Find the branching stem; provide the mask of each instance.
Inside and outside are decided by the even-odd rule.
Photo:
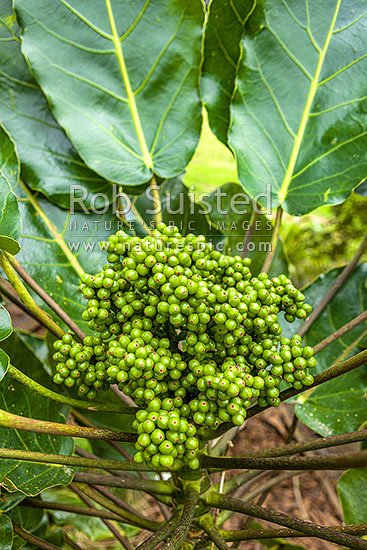
[[[23,280],[58,316],[71,330],[75,334],[82,340],[84,339],[85,335],[83,331],[79,327],[67,314],[51,297],[27,272],[20,264],[17,259],[13,257],[6,253],[4,253],[11,264]]]
[[[248,469],[271,470],[342,470],[352,468],[359,468],[367,466],[367,451],[362,451],[358,452],[340,455],[312,456],[289,457],[269,457],[263,458],[241,457],[212,457],[204,454],[201,458],[201,464],[203,468],[218,469]]]
[[[61,339],[65,332],[55,323],[49,315],[38,306],[23,284],[13,268],[13,267],[4,253],[0,253],[0,266],[6,275],[10,283],[17,293],[21,301],[40,321],[48,329],[56,336]]]
[[[32,534],[29,533],[23,529],[13,522],[13,528],[14,532],[21,538],[27,542],[43,550],[62,550],[61,548]]]
[[[41,433],[53,435],[58,435],[74,437],[80,437],[90,439],[111,440],[133,442],[137,440],[137,435],[133,433],[126,433],[98,428],[83,427],[59,423],[40,420],[32,418],[16,415],[0,409],[0,426],[23,431],[29,431],[33,433]]]
[[[184,493],[183,509],[181,518],[179,523],[175,530],[172,533],[168,542],[166,542],[162,548],[162,550],[178,550],[183,543],[187,535],[192,524],[199,496],[199,486],[195,483],[188,483],[185,488]]]
[[[45,453],[30,451],[15,449],[0,449],[0,458],[28,461],[50,464],[58,464],[68,466],[81,467],[97,469],[132,471],[156,471],[155,468],[133,462],[110,459],[94,459]]]
[[[30,378],[15,367],[10,365],[7,372],[17,381],[44,397],[59,403],[65,404],[76,408],[89,410],[92,411],[109,412],[125,414],[133,414],[137,411],[137,407],[127,407],[119,404],[91,402],[79,400],[77,399],[59,394],[43,386]]]
[[[159,192],[159,187],[157,184],[155,176],[153,175],[150,182],[151,195],[152,195],[154,206],[154,212],[155,210],[154,217],[155,223],[158,224],[162,222],[162,210],[160,197]]]
[[[291,517],[276,511],[264,508],[255,504],[245,503],[240,500],[213,493],[208,495],[207,499],[203,498],[204,502],[222,509],[227,509],[275,523],[293,529],[300,531],[310,536],[315,536],[322,539],[357,550],[363,550],[367,548],[367,542],[351,535],[333,530],[310,522]]]
[[[330,302],[343,285],[353,271],[365,250],[367,243],[367,233],[366,233],[359,247],[350,263],[344,269],[321,301],[306,320],[297,333],[303,337],[325,308]]]
[[[98,485],[110,487],[115,487],[125,489],[129,489],[138,490],[154,494],[171,495],[174,493],[174,489],[170,482],[166,481],[134,478],[123,479],[123,478],[110,475],[104,475],[80,472],[77,472],[73,481],[93,485]]]
[[[350,321],[333,333],[328,336],[314,347],[314,353],[316,354],[329,345],[360,324],[367,320],[367,310]]]

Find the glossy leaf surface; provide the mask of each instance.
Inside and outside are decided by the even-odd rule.
[[[203,4],[198,0],[190,0],[184,3],[177,0],[110,1],[52,0],[43,5],[40,11],[38,0],[18,0],[15,5],[24,30],[22,51],[29,61],[43,90],[49,98],[56,118],[67,131],[81,155],[90,167],[109,180],[132,186],[148,181],[154,172],[161,177],[169,177],[181,173],[194,152],[199,136],[201,121],[201,107],[198,89],[203,17]]]

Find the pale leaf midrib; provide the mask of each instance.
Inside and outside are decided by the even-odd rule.
[[[319,58],[315,73],[311,83],[307,99],[292,150],[288,165],[279,193],[279,199],[280,205],[284,203],[293,174],[302,142],[305,130],[315,95],[318,87],[318,83],[325,57],[333,32],[341,4],[341,0],[338,0],[331,24],[322,49]]]
[[[112,33],[116,56],[118,61],[125,88],[127,95],[128,103],[136,132],[142,152],[142,157],[146,167],[152,170],[153,168],[153,162],[147,146],[138,111],[134,95],[127,70],[125,61],[119,36],[118,35],[115,21],[110,0],[105,0],[108,15]]]

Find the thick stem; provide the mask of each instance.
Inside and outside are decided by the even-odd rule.
[[[200,525],[209,538],[219,550],[229,550],[229,546],[227,545],[220,532],[216,526],[211,516],[207,515],[203,516],[199,522]]]
[[[113,440],[119,441],[132,442],[136,441],[137,435],[133,433],[126,433],[98,428],[83,427],[59,423],[40,420],[32,418],[16,415],[0,409],[0,426],[23,431],[29,431],[35,433],[41,433],[53,435],[60,435],[74,437],[80,437],[88,439]]]
[[[96,491],[90,487],[85,485],[78,485],[78,487],[85,495],[87,497],[91,498],[95,502],[118,516],[124,520],[126,520],[130,523],[147,530],[155,532],[159,528],[161,524],[157,522],[148,519],[142,516],[121,508],[114,503],[105,498]]]
[[[170,520],[162,525],[162,527],[154,533],[139,545],[135,550],[152,550],[161,542],[167,539],[171,534],[177,527],[180,521],[181,517],[181,510],[177,508]]]
[[[193,521],[194,516],[199,496],[199,488],[197,483],[187,483],[184,492],[184,496],[182,516],[178,525],[171,535],[169,540],[162,548],[162,550],[178,550],[185,540]]]
[[[16,380],[45,398],[50,399],[56,402],[68,405],[77,408],[95,411],[128,414],[134,414],[138,409],[135,407],[127,407],[118,404],[100,403],[95,403],[76,399],[59,394],[45,387],[33,380],[13,366],[11,364],[8,369],[8,373]]]
[[[223,509],[227,509],[275,523],[293,529],[300,531],[308,535],[314,536],[325,540],[357,550],[363,550],[367,548],[367,542],[345,533],[340,532],[306,521],[291,517],[276,511],[267,509],[257,505],[243,502],[237,499],[217,494],[210,494],[205,502],[209,504]]]
[[[159,192],[159,187],[157,184],[155,176],[153,175],[150,182],[151,195],[153,199],[155,213],[154,214],[154,218],[156,225],[162,222],[162,210],[160,197]]]
[[[62,550],[61,548],[38,537],[34,535],[29,533],[23,529],[13,522],[13,529],[16,534],[25,541],[30,543],[43,550]]]
[[[314,352],[315,354],[319,352],[326,347],[360,324],[367,320],[367,311],[365,311],[347,323],[339,329],[314,346]]]
[[[0,293],[25,313],[39,323],[41,322],[38,317],[30,310],[18,299],[17,295],[10,290],[12,288],[5,280],[0,277]]]
[[[279,238],[281,224],[283,211],[282,207],[278,206],[276,213],[276,216],[274,224],[271,242],[271,248],[268,253],[265,260],[264,264],[262,268],[262,272],[268,273],[275,254]]]
[[[59,318],[63,320],[66,325],[82,340],[84,339],[85,335],[84,333],[78,326],[66,313],[51,297],[26,271],[15,258],[6,253],[4,253],[9,261],[17,272],[29,287],[57,314]]]
[[[316,456],[286,457],[263,458],[239,457],[211,457],[204,454],[200,460],[202,467],[213,469],[247,469],[270,470],[342,470],[352,468],[358,468],[367,466],[367,450],[349,454],[337,455]]]
[[[287,456],[307,451],[311,451],[358,442],[367,440],[367,430],[359,430],[359,431],[333,436],[321,438],[314,438],[294,443],[273,448],[269,448],[262,450],[251,451],[245,455],[246,457],[261,458]]]
[[[149,493],[167,495],[171,495],[174,493],[174,489],[169,481],[133,478],[131,477],[124,479],[114,476],[80,472],[76,472],[74,479],[75,482],[85,483],[85,484],[119,488],[137,490]]]
[[[256,530],[252,529],[244,530],[218,530],[225,541],[257,540],[279,538],[290,538],[294,537],[305,538],[312,536],[290,528],[280,528],[276,529],[266,529]],[[362,536],[367,534],[367,524],[351,524],[353,525],[341,526],[328,526],[328,529],[356,536]],[[202,548],[201,544],[197,544],[196,548]]]
[[[22,303],[38,318],[40,322],[56,336],[61,339],[65,332],[55,323],[49,315],[38,306],[19,278],[8,259],[3,253],[0,253],[0,266],[6,275],[11,285],[17,293]]]
[[[98,468],[109,470],[134,471],[157,471],[155,468],[133,462],[109,459],[93,459],[71,456],[60,455],[14,449],[0,449],[0,458],[17,460],[30,461],[48,464],[60,464],[60,465],[90,468],[94,469]]]
[[[364,252],[367,242],[367,233],[366,233],[359,247],[351,261],[342,272],[321,301],[309,316],[305,319],[304,323],[297,333],[301,336],[304,336],[318,317],[340,289],[353,271]]]

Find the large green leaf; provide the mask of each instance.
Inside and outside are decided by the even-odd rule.
[[[12,327],[11,320],[10,316],[8,312],[2,304],[0,304],[0,341],[3,340],[9,336],[12,332]]]
[[[309,427],[317,433],[323,436],[330,436],[354,431],[360,428],[367,420],[367,370],[366,366],[362,366],[350,372],[323,384],[314,389],[307,397],[300,398],[296,408],[296,413],[298,418]]]
[[[12,254],[17,254],[20,249],[19,243],[17,241],[21,231],[21,219],[17,199],[12,190],[16,185],[19,177],[19,161],[17,157],[14,145],[6,131],[0,125],[0,248]]]
[[[161,177],[169,177],[181,173],[192,156],[198,141],[201,122],[201,106],[198,87],[204,9],[200,0],[189,0],[183,3],[178,0],[140,0],[133,2],[126,0],[101,2],[97,0],[51,0],[40,7],[39,0],[16,0],[15,6],[23,28],[22,50],[29,61],[42,88],[49,98],[56,118],[67,131],[82,157],[89,166],[109,180],[131,186],[148,181],[154,172]]]
[[[206,217],[210,225],[217,229],[224,237],[221,250],[230,255],[242,255],[244,249],[246,236],[254,220],[253,232],[250,241],[247,245],[246,256],[251,259],[251,270],[255,276],[261,271],[265,258],[271,247],[272,223],[268,217],[260,212],[259,205],[254,206],[252,200],[238,183],[228,183],[216,189],[206,196],[202,195],[203,211],[207,212]],[[289,272],[288,270],[281,243],[279,243],[269,272],[271,276]],[[252,219],[256,214],[256,220]]]
[[[1,550],[11,550],[13,542],[13,530],[12,523],[10,519],[7,515],[0,514],[0,546]]]
[[[45,489],[57,485],[68,485],[73,477],[73,469],[66,467],[18,460],[2,459],[0,463],[0,481],[8,489],[12,490],[16,489],[27,495],[35,496]],[[65,422],[65,418],[60,412],[60,406],[49,400],[39,396],[35,399],[32,391],[13,380],[10,376],[6,375],[0,385],[0,409],[24,416],[55,422]],[[73,453],[73,440],[68,437],[18,431],[11,428],[1,427],[0,432],[0,447],[69,455]]]
[[[80,274],[84,271],[95,272],[102,267],[105,262],[105,254],[100,250],[99,241],[105,240],[122,225],[112,213],[86,216],[77,212],[73,214],[54,205],[40,196],[33,195],[24,187],[19,186],[16,190],[17,194],[21,199],[20,204],[23,222],[23,231],[20,241],[22,245],[22,249],[19,255],[19,261],[29,273],[53,298],[85,330],[87,324],[81,321],[81,315],[86,303],[78,289]]]
[[[62,129],[57,123],[51,113],[47,101],[30,72],[20,50],[19,28],[12,7],[11,0],[3,0],[0,4],[0,40],[1,44],[0,61],[0,120],[15,141],[22,167],[22,176],[34,190],[39,190],[53,201],[65,207],[70,204],[70,185],[82,185],[87,195],[85,202],[89,205],[93,193],[103,192],[109,195],[111,191],[111,185],[86,167]],[[82,191],[75,190],[75,195],[81,195]],[[97,197],[96,206],[100,202]]]
[[[305,339],[305,344],[314,346],[319,342],[342,327],[361,313],[367,310],[367,264],[359,264],[338,292],[325,308],[306,334]],[[367,331],[367,322],[358,325],[322,350],[317,355],[318,364],[314,372],[318,373],[323,371],[337,361],[342,356],[346,358],[358,352],[357,343]],[[330,271],[318,278],[304,290],[307,302],[316,307],[339,276],[344,268],[339,268]],[[294,324],[284,327],[286,335],[296,333],[302,322],[297,320]]]
[[[286,211],[295,215],[302,215],[324,204],[334,204],[343,201],[365,176],[367,135],[366,127],[367,77],[367,15],[364,0],[352,2],[337,0],[322,3],[298,2],[294,0],[265,0],[258,4],[246,27],[241,44],[243,51],[231,110],[229,143],[237,158],[240,180],[251,196],[255,196],[260,192],[268,192],[271,185],[273,206],[282,204]],[[219,39],[224,44],[232,30],[231,25],[221,25]],[[238,16],[233,12],[233,21]]]
[[[223,2],[223,0],[213,0],[209,6],[209,14],[205,32],[204,55],[201,84],[203,96],[209,116],[210,124],[215,134],[222,142],[226,143],[230,124],[230,110],[231,102],[235,88],[235,84],[242,50],[240,41],[244,33],[246,24],[256,5],[256,0],[233,0],[229,2]]]
[[[349,470],[342,475],[338,481],[337,488],[342,507],[344,520],[346,524],[367,523],[367,468],[357,469]]]

